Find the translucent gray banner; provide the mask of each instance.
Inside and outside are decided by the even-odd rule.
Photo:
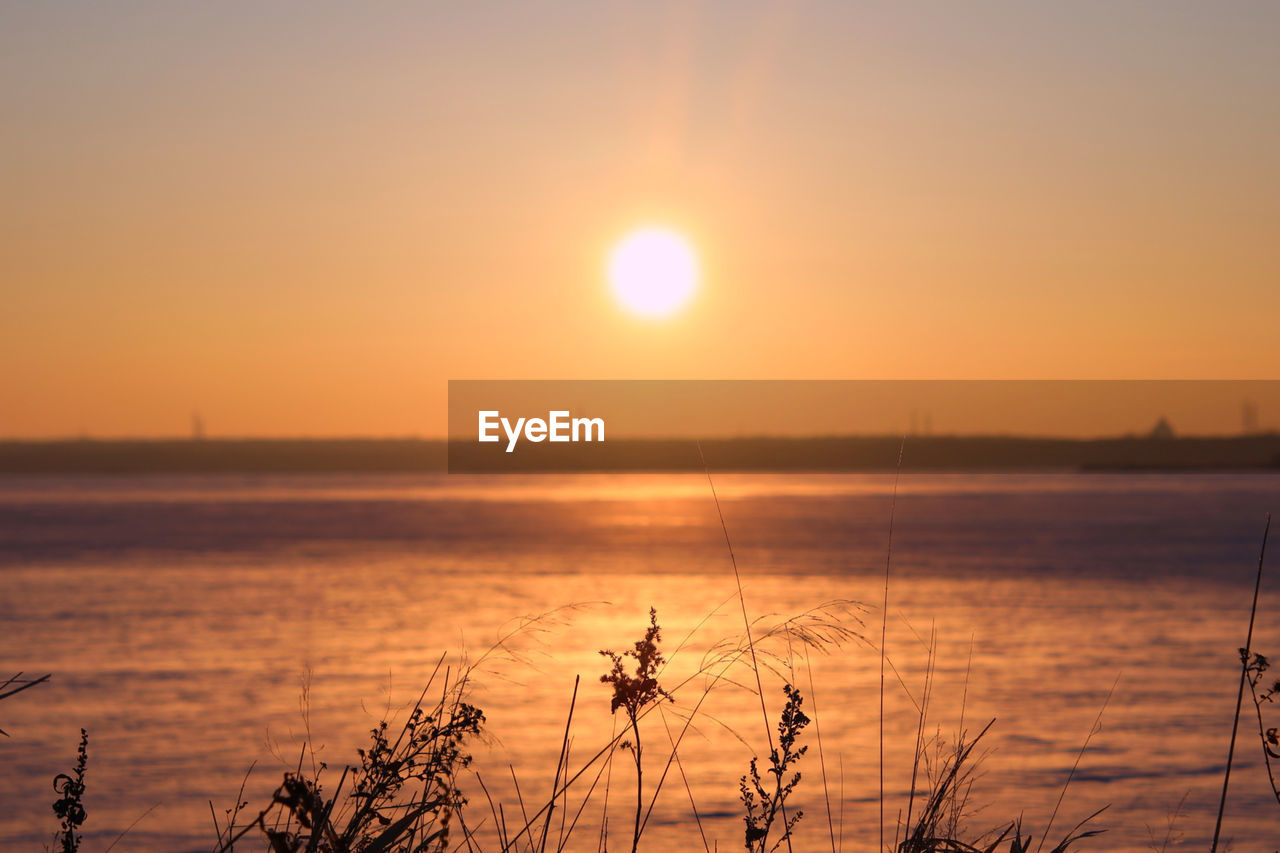
[[[1280,381],[821,381],[599,380],[481,381],[459,380],[449,382],[449,470],[458,474],[527,471],[677,470],[709,468],[744,470],[872,470],[898,467],[899,450],[903,470],[1043,468],[1263,468],[1280,466]]]

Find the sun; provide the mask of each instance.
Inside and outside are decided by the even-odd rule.
[[[614,295],[627,310],[637,315],[654,318],[668,317],[686,305],[695,291],[699,276],[697,259],[691,244],[680,233],[664,227],[651,226],[632,231],[617,243],[610,253],[608,264],[608,279]]]

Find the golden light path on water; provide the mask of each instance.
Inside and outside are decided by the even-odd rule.
[[[705,479],[659,475],[614,478],[142,478],[137,480],[9,481],[0,490],[11,546],[2,554],[0,615],[11,639],[0,658],[5,669],[55,673],[54,681],[5,702],[1,721],[10,771],[0,779],[0,841],[28,846],[48,838],[48,779],[68,768],[82,724],[90,732],[89,841],[106,843],[151,807],[129,836],[129,850],[208,850],[212,836],[208,805],[230,806],[251,761],[247,800],[264,803],[310,730],[319,759],[338,769],[379,718],[402,716],[444,653],[450,672],[475,664],[473,700],[487,712],[486,740],[475,745],[474,770],[511,817],[519,809],[510,766],[526,804],[546,801],[577,676],[569,766],[578,769],[611,737],[605,650],[628,648],[656,606],[670,660],[661,682],[684,685],[641,729],[651,761],[649,794],[684,715],[698,707],[644,835],[646,849],[703,849],[690,800],[719,850],[741,846],[741,806],[736,791],[751,757],[767,751],[758,699],[727,680],[711,686],[702,670],[720,641],[739,638],[744,626],[718,521]],[[890,821],[905,811],[928,657],[936,636],[926,735],[952,745],[959,726],[973,734],[994,718],[965,824],[976,832],[1021,817],[1038,834],[1116,676],[1121,679],[1054,823],[1054,836],[1110,803],[1098,825],[1110,828],[1100,850],[1145,850],[1186,796],[1175,834],[1197,843],[1212,829],[1261,518],[1253,509],[1279,493],[1277,476],[924,475],[905,479],[899,499],[888,628],[891,663],[885,740]],[[879,636],[891,476],[722,477],[724,510],[742,569],[747,610],[762,638],[779,621],[840,598],[869,605],[822,612],[859,635],[804,656],[801,645],[764,639],[766,700],[775,724],[785,678],[799,685],[816,724],[792,806],[803,813],[796,850],[831,849],[830,825],[847,851],[875,849],[877,804]],[[1265,778],[1252,740],[1241,751],[1227,827],[1239,851],[1271,836]],[[611,848],[624,844],[634,791],[626,755],[605,776],[609,780]],[[568,850],[595,850],[603,808],[598,786],[571,836]],[[482,838],[493,826],[482,792],[469,770],[461,781]],[[520,615],[551,613],[483,656]],[[1258,649],[1280,647],[1280,630],[1260,621]],[[738,686],[754,677],[740,665],[726,672]]]

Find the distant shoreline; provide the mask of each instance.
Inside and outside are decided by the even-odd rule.
[[[685,439],[616,440],[594,445],[531,445],[509,455],[494,446],[420,439],[206,439],[0,441],[0,474],[279,473],[509,472],[702,470],[696,442]],[[1137,436],[1085,439],[996,436],[907,436],[901,466],[905,471],[992,470],[1028,470],[1135,471],[1280,470],[1280,432],[1240,436],[1157,438]],[[712,471],[868,471],[897,469],[902,436],[850,436],[839,437],[703,439],[701,452]]]

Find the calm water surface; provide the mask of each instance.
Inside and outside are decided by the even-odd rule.
[[[527,803],[545,796],[552,780],[575,675],[583,676],[574,716],[571,763],[584,761],[609,739],[612,724],[599,649],[628,647],[656,606],[670,656],[669,685],[695,674],[713,644],[743,631],[732,567],[705,478],[685,475],[494,477],[488,476],[0,478],[0,672],[54,673],[53,681],[1,703],[0,847],[39,850],[54,830],[52,777],[72,767],[81,726],[90,731],[87,850],[100,850],[136,821],[116,850],[208,851],[213,834],[210,810],[230,807],[250,765],[246,796],[260,803],[297,758],[307,731],[331,768],[350,761],[378,718],[404,714],[440,658],[475,661],[522,617],[576,604],[513,636],[508,652],[486,657],[475,674],[474,701],[486,710],[490,739],[475,746],[475,767],[509,814],[519,810],[509,764]],[[1280,476],[1272,474],[904,475],[896,504],[888,618],[887,823],[904,813],[932,636],[935,662],[925,731],[952,744],[958,727],[974,732],[994,717],[967,821],[976,831],[1017,818],[1039,833],[1114,683],[1113,694],[1054,822],[1054,837],[1103,805],[1106,835],[1079,849],[1138,851],[1162,842],[1176,813],[1171,849],[1206,849],[1216,808],[1264,514],[1280,505]],[[756,632],[836,599],[864,603],[823,612],[864,636],[809,656],[779,640],[762,644],[780,668],[764,684],[772,715],[781,708],[780,676],[797,681],[819,720],[793,806],[804,809],[796,850],[837,848],[873,851],[877,839],[879,637],[893,475],[723,475],[717,484]],[[673,769],[646,832],[650,849],[703,850],[689,800],[695,801],[709,844],[739,850],[743,833],[736,787],[752,755],[768,751],[757,698],[728,685],[710,692],[680,750],[684,781]],[[1274,850],[1280,824],[1254,738],[1244,737],[1225,827],[1237,851]],[[621,760],[611,773],[611,845],[622,847],[633,778]],[[1266,583],[1255,648],[1280,654],[1280,582]],[[597,791],[568,849],[595,850],[604,798]],[[695,677],[664,712],[673,732],[706,686]],[[657,764],[668,734],[655,716],[644,733]],[[473,775],[462,779],[478,823],[489,814]]]

